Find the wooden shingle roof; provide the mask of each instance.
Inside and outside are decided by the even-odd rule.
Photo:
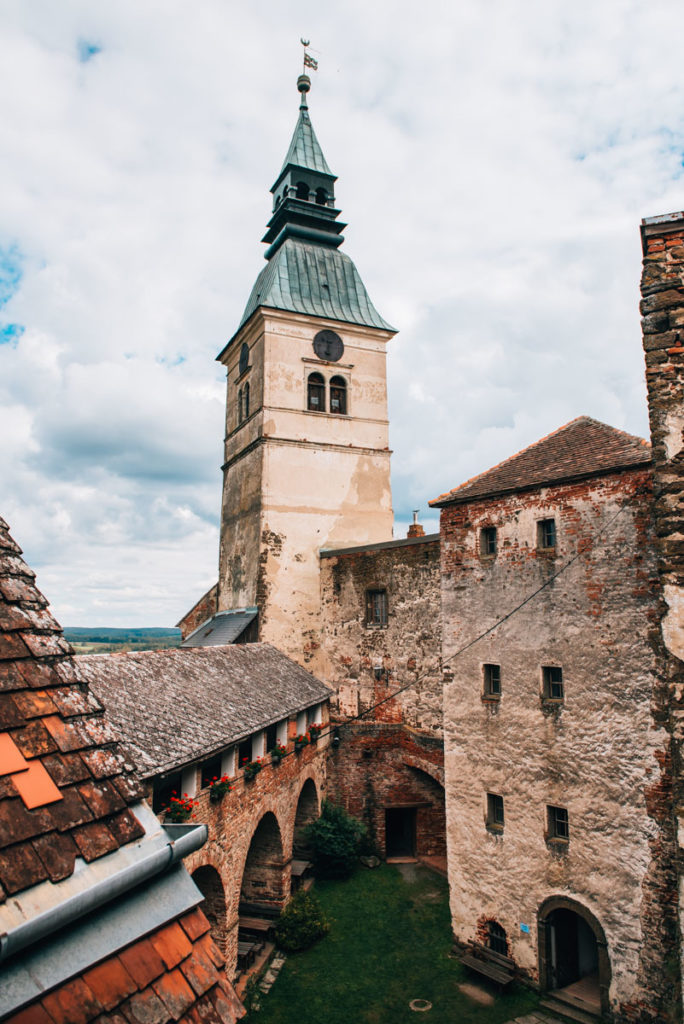
[[[429,502],[431,507],[440,507],[513,492],[615,472],[627,468],[648,465],[651,460],[650,444],[641,438],[624,432],[589,417],[581,416],[496,466]]]
[[[104,718],[103,709],[77,671],[72,652],[23,558],[4,521],[0,518],[0,884],[0,901],[47,879],[56,882],[72,875],[77,855],[90,862],[138,838],[144,831],[128,806],[139,801],[143,792],[110,724]]]

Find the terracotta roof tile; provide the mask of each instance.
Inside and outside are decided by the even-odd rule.
[[[48,1012],[56,1024],[87,1024],[95,1016],[102,1012],[103,1008],[85,982],[80,977],[42,998],[42,1005]]]
[[[30,843],[13,844],[12,847],[0,851],[0,880],[7,894],[14,894],[32,886],[48,878],[48,871]]]
[[[589,417],[580,417],[482,474],[471,479],[429,503],[434,508],[470,500],[613,472],[617,470],[650,464],[651,458],[650,446],[645,440],[618,430]]]
[[[118,955],[128,971],[135,980],[138,988],[143,989],[160,976],[166,969],[164,963],[154,947],[150,938],[146,938],[129,947]]]
[[[168,1010],[173,1020],[177,1020],[195,1003],[195,993],[179,968],[166,973],[153,983],[153,988]]]

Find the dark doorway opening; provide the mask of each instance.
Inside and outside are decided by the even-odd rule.
[[[416,848],[416,807],[409,808],[387,808],[385,812],[385,846],[387,858],[402,857],[414,857]]]
[[[574,911],[564,908],[559,908],[548,914],[547,925],[549,930],[550,960],[550,989],[555,990],[562,990],[600,1008],[599,971],[599,952],[596,937],[590,925]]]

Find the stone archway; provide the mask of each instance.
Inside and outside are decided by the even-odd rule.
[[[225,893],[221,878],[217,870],[210,865],[201,865],[192,874],[192,879],[203,894],[204,900],[201,907],[211,926],[211,936],[225,957],[227,947],[227,917]]]
[[[595,916],[582,904],[566,896],[552,896],[542,903],[538,912],[538,940],[540,989],[544,991],[576,996],[593,1005],[597,1013],[607,1014],[610,1008],[609,997],[611,970],[607,942],[603,928]]]
[[[303,835],[304,829],[319,817],[320,811],[318,794],[315,782],[312,778],[308,778],[304,783],[300,792],[295,814],[293,838],[293,856],[307,858],[308,853]]]
[[[269,811],[261,819],[252,836],[243,871],[240,894],[241,903],[253,903],[272,904],[274,909],[279,910],[283,907],[286,897],[285,875],[286,869],[280,828],[275,814]]]

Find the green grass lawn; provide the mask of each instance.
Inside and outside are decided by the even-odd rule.
[[[442,1024],[497,1024],[531,1011],[538,1003],[538,996],[521,986],[514,986],[491,1006],[481,1006],[459,991],[458,983],[472,980],[457,961],[448,957],[452,946],[446,880],[419,865],[394,866],[384,865],[375,870],[361,869],[347,882],[317,882],[315,890],[331,925],[330,933],[309,951],[289,956],[269,994],[260,996],[261,1009],[247,1017],[250,1024]],[[434,1006],[425,1013],[410,1011],[409,1004],[412,999],[428,999]]]

